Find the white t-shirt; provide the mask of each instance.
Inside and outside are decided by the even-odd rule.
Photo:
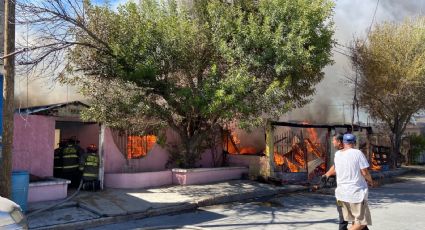
[[[337,186],[335,193],[336,199],[346,202],[353,203],[359,203],[367,199],[368,195],[368,187],[365,179],[361,173],[361,169],[369,168],[369,164],[364,154],[360,150],[356,149],[348,149],[346,150],[340,150],[336,152],[334,160],[335,170],[336,170]]]

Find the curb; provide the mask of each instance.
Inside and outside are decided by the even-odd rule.
[[[202,207],[220,204],[240,201],[257,198],[271,196],[281,194],[286,194],[294,192],[308,191],[308,188],[301,186],[289,186],[286,188],[280,188],[263,191],[256,191],[240,194],[224,195],[218,196],[174,206],[170,206],[161,208],[149,209],[145,212],[128,214],[108,217],[104,217],[76,222],[32,228],[30,229],[41,230],[48,230],[53,229],[57,230],[66,229],[82,229],[121,222],[140,219],[157,216],[193,210]],[[85,209],[88,207],[80,207]]]

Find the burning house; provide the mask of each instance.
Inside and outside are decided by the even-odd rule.
[[[355,132],[359,137],[359,146],[372,162],[372,157],[368,137],[371,133],[371,127],[344,125],[322,125],[305,123],[271,122],[270,132],[257,130],[262,133],[259,137],[263,137],[262,142],[257,140],[255,145],[240,142],[240,135],[246,135],[243,131],[237,130],[229,131],[224,135],[223,148],[228,154],[227,158],[230,165],[242,165],[250,167],[250,174],[254,176],[262,175],[261,169],[269,168],[266,175],[277,179],[283,182],[306,181],[312,180],[316,177],[324,174],[329,167],[333,164],[333,158],[336,151],[331,143],[333,134],[338,133]],[[271,140],[267,142],[265,136],[270,136]]]

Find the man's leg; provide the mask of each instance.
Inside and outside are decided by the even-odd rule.
[[[342,208],[337,202],[337,209],[339,217],[339,223],[338,221],[339,226],[339,230],[347,230],[348,228],[348,222],[344,220],[342,209]]]
[[[363,202],[359,203],[351,203],[350,206],[352,212],[355,218],[355,221],[351,227],[350,230],[354,230],[367,229],[367,225],[371,225],[372,223],[370,212],[366,199]]]

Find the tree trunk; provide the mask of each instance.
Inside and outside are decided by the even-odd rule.
[[[0,196],[11,198],[11,182],[12,160],[13,131],[14,125],[13,126],[14,113],[14,94],[15,56],[11,55],[4,60],[4,76],[3,97],[4,101],[3,108],[3,120],[2,155],[0,165],[1,170],[0,173]],[[15,0],[5,0],[5,9],[4,13],[5,17],[4,30],[4,34],[5,38],[4,45],[5,56],[14,52],[15,48]]]
[[[390,163],[391,161],[391,168],[396,168],[397,164],[398,155],[400,151],[401,142],[402,128],[402,124],[399,123],[402,123],[398,120],[395,120],[395,122],[392,131],[392,136],[391,141],[392,147]]]

